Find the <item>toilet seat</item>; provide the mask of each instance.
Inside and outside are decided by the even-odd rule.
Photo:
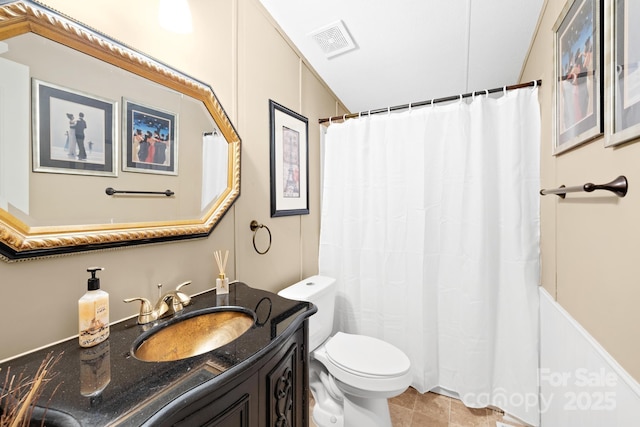
[[[408,358],[401,350],[386,342],[373,337],[349,334],[339,332],[326,342],[325,347],[327,358],[336,366],[354,375],[370,378],[391,378],[401,376],[407,373],[410,368],[410,362]]]
[[[338,332],[335,336],[330,338],[312,353],[312,357],[322,363],[337,382],[342,391],[352,395],[367,398],[387,398],[395,396],[404,391],[410,385],[412,377],[409,359],[402,351],[387,343],[375,338]]]

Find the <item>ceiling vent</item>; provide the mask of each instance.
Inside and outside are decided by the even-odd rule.
[[[317,43],[328,58],[331,58],[355,49],[357,47],[354,42],[342,21],[338,21],[321,28],[309,34]]]

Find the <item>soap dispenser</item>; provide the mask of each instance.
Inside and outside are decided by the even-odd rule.
[[[104,269],[100,267],[91,267],[86,270],[92,274],[88,280],[87,291],[78,301],[79,315],[79,343],[81,347],[92,347],[106,340],[109,335],[109,298],[108,293],[100,289],[100,279],[96,277],[96,272]]]

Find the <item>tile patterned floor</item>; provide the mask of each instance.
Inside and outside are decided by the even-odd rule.
[[[465,407],[459,400],[433,393],[420,394],[414,388],[409,388],[405,393],[389,400],[389,408],[393,427],[495,427],[497,421],[504,422],[507,426],[522,427],[512,422],[503,421],[503,416],[501,412],[488,409],[473,409]],[[314,402],[311,397],[310,410],[311,415]],[[311,419],[310,427],[317,427]]]

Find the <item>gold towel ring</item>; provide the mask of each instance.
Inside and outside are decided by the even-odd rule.
[[[250,224],[250,229],[254,232],[253,237],[253,244],[254,248],[257,253],[262,255],[267,253],[270,249],[272,240],[272,236],[269,228],[263,224],[259,224],[256,220],[252,220]],[[266,250],[262,252],[258,250],[255,239],[256,237],[257,231],[261,228],[265,228],[267,231],[269,235],[269,244]]]

